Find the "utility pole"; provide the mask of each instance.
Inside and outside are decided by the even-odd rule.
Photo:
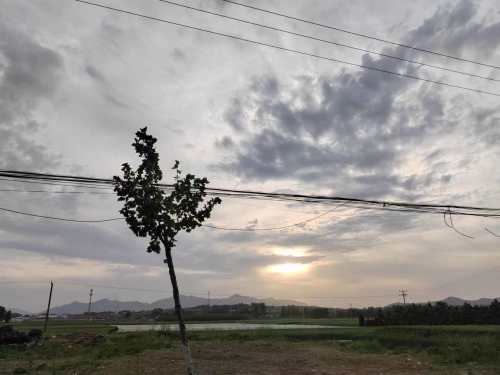
[[[47,330],[47,327],[49,316],[50,309],[51,303],[52,294],[53,290],[53,283],[51,280],[50,285],[50,290],[49,295],[48,304],[45,317],[44,328],[44,334]]]
[[[401,289],[399,294],[403,299],[403,304],[406,304],[406,298],[408,295],[408,291],[404,289]]]
[[[88,318],[90,319],[91,306],[93,293],[93,289],[90,289],[89,297],[88,312]]]
[[[207,294],[207,300],[209,311],[211,307],[211,304],[210,291],[208,291]]]

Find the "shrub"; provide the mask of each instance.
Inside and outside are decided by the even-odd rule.
[[[27,335],[23,332],[19,332],[15,330],[12,326],[9,325],[0,327],[0,345],[16,344],[20,344],[29,342],[29,339]]]
[[[31,341],[38,342],[43,337],[43,333],[41,329],[31,329],[28,333],[28,337],[29,337]]]

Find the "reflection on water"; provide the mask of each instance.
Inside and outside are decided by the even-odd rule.
[[[289,324],[263,324],[241,323],[202,323],[198,324],[186,324],[187,330],[192,331],[219,330],[246,330],[269,329],[315,329],[338,328],[345,328],[347,327],[333,326],[311,325]],[[169,330],[173,331],[178,330],[178,324],[139,324],[137,325],[117,325],[119,331],[124,332],[146,331],[153,330]]]

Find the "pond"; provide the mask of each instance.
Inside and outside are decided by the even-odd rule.
[[[247,330],[270,329],[321,329],[344,328],[348,328],[341,326],[332,326],[303,324],[264,324],[242,323],[201,323],[197,324],[187,324],[186,327],[188,331],[196,331],[219,330],[223,331],[234,330]],[[122,332],[151,331],[149,330],[167,330],[174,331],[178,330],[178,324],[139,324],[137,325],[117,325],[118,330]]]

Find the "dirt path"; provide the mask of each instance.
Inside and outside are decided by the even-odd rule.
[[[394,375],[399,374],[438,375],[488,375],[499,374],[499,370],[460,369],[449,369],[437,368],[428,363],[407,355],[365,354],[344,350],[334,343],[301,343],[279,342],[266,343],[260,342],[195,342],[192,349],[199,375],[345,375],[349,374],[362,375]],[[144,351],[139,354],[102,360],[96,364],[95,360],[71,357],[66,359],[64,366],[56,371],[56,375],[154,375],[162,374],[175,375],[184,375],[183,357],[177,347],[168,349]],[[44,375],[53,374],[48,366],[35,371],[42,361],[29,364],[22,360],[6,363],[0,360],[0,374],[12,375],[15,367],[31,368],[31,371],[22,373]]]
[[[465,371],[445,372],[441,369],[433,369],[431,365],[406,356],[357,354],[343,351],[334,346],[311,344],[294,344],[290,343],[280,344],[234,343],[218,345],[212,343],[194,345],[193,352],[200,375],[227,375],[231,374],[246,375],[264,374],[303,375],[336,375],[355,374],[359,375],[432,374],[479,374],[479,372],[470,372]],[[173,351],[150,351],[134,357],[106,362],[95,374],[118,374],[122,375],[137,374],[184,374],[182,358],[179,352]]]

